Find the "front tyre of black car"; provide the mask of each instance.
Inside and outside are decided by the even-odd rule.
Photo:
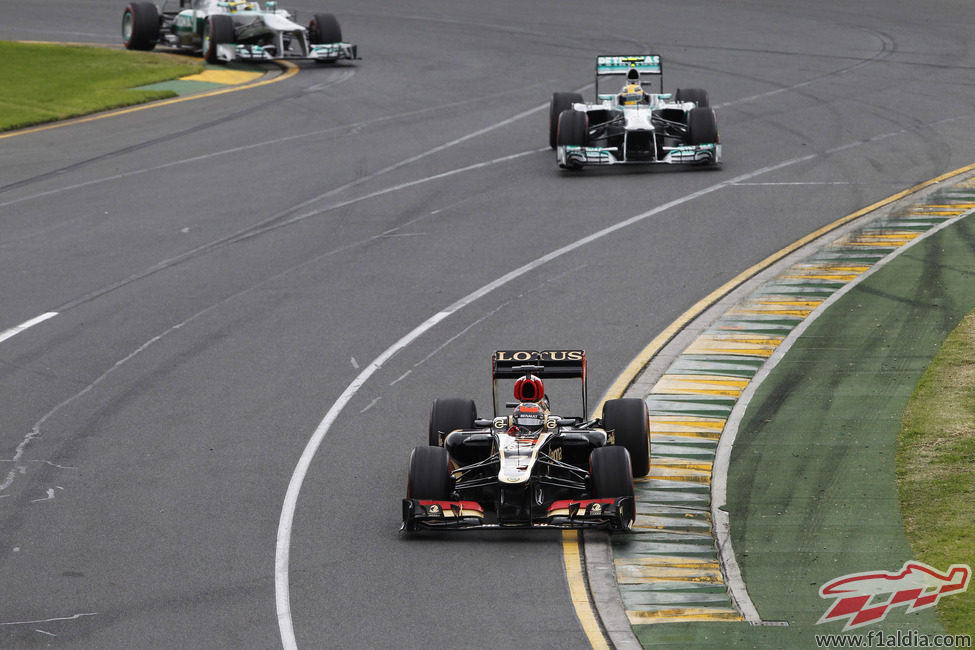
[[[439,447],[423,446],[414,448],[410,457],[408,475],[407,498],[416,499],[448,500],[450,492],[449,456],[446,449]]]
[[[624,448],[617,446],[609,446],[595,449],[590,455],[591,491],[593,498],[609,498],[634,497],[634,486],[629,452]]]

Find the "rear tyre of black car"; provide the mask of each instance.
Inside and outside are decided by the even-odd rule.
[[[607,498],[634,497],[634,489],[630,455],[625,448],[617,446],[595,448],[590,456],[591,492],[593,498]]]
[[[549,141],[550,147],[554,150],[557,145],[557,138],[559,117],[563,111],[571,109],[574,103],[583,103],[582,94],[570,92],[555,92],[550,102],[549,125]]]
[[[477,414],[474,400],[459,398],[439,398],[434,400],[431,410],[428,433],[428,443],[432,446],[442,446],[441,431],[444,437],[452,431],[458,429],[473,429]]]
[[[217,56],[217,46],[221,44],[234,43],[235,39],[235,34],[232,17],[225,14],[214,14],[208,17],[204,27],[203,46],[205,60],[209,63],[219,63],[220,61]]]
[[[691,102],[695,103],[697,107],[710,107],[709,95],[706,90],[699,88],[681,88],[676,90],[675,99],[678,102]]]
[[[328,44],[342,42],[342,33],[338,22],[336,18],[333,14],[326,13],[322,14],[315,14],[311,20],[308,27],[309,36],[311,44]]]
[[[158,11],[155,5],[150,2],[133,2],[128,5],[123,13],[122,26],[123,45],[128,49],[148,51],[153,49],[159,37],[160,23]]]
[[[715,113],[712,108],[704,107],[697,107],[688,112],[687,132],[688,130],[688,144],[693,146],[704,144],[712,144],[718,142],[718,136]]]
[[[445,448],[439,447],[424,446],[414,448],[410,457],[408,476],[407,498],[417,499],[448,500],[450,492],[449,456]]]
[[[608,431],[613,431],[615,444],[628,450],[632,467],[632,476],[637,477],[645,476],[649,471],[650,445],[648,427],[648,413],[647,406],[644,400],[637,398],[620,398],[606,401],[603,407],[602,416],[604,428]]]

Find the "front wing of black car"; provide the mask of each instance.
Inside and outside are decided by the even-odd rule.
[[[413,531],[424,529],[516,528],[602,528],[614,531],[628,530],[635,517],[635,502],[632,496],[614,498],[557,500],[530,520],[508,523],[499,522],[494,514],[475,501],[458,501],[404,498],[402,531]]]

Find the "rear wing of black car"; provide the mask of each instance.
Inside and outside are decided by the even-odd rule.
[[[588,412],[587,385],[587,358],[584,350],[498,350],[492,356],[492,391],[495,415],[498,415],[498,379],[516,379],[525,375],[534,374],[543,380],[550,379],[581,379],[582,413],[584,417]]]

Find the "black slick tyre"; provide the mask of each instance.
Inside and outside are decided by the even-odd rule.
[[[688,144],[692,146],[704,144],[718,143],[718,136],[715,113],[710,107],[697,107],[688,112],[687,130]]]
[[[342,33],[338,22],[335,15],[328,13],[314,15],[309,23],[308,32],[310,43],[315,44],[326,44],[342,42]]]
[[[208,17],[204,27],[203,44],[203,52],[205,60],[209,63],[220,63],[217,54],[218,50],[217,46],[221,44],[234,43],[235,37],[234,25],[231,16],[224,14],[213,14]]]
[[[706,90],[699,88],[680,88],[676,90],[675,98],[677,102],[693,102],[698,107],[710,107],[709,95]]]
[[[432,446],[442,446],[441,432],[444,437],[452,431],[459,429],[473,429],[475,420],[477,416],[474,400],[459,398],[439,398],[434,400],[430,415],[428,433],[428,443]]]
[[[568,146],[585,147],[589,142],[589,115],[580,111],[568,110],[559,115],[559,128],[555,140],[559,147]],[[567,158],[566,162],[561,165],[568,169],[581,169],[583,165],[571,158]]]
[[[587,113],[570,109],[562,112],[559,117],[556,141],[558,146],[586,146],[588,142],[588,117]],[[564,164],[565,169],[578,170],[583,166],[569,156]]]
[[[445,448],[438,447],[424,446],[414,448],[410,457],[408,475],[407,498],[418,499],[445,500],[449,499],[450,489],[449,456]]]
[[[159,38],[160,22],[158,11],[155,5],[150,2],[132,2],[126,8],[123,14],[121,30],[124,45],[127,49],[147,51],[152,50]]]
[[[607,401],[603,406],[602,416],[604,429],[613,432],[615,445],[628,450],[632,465],[632,476],[637,477],[645,476],[649,471],[650,445],[648,427],[648,412],[646,403],[640,398],[622,398]]]
[[[563,111],[571,109],[573,104],[583,102],[582,95],[578,93],[566,92],[557,92],[553,94],[550,104],[549,121],[549,144],[552,149],[556,149],[557,143],[558,121],[560,116]]]
[[[584,112],[572,110],[567,110],[562,112],[559,116],[556,141],[558,146],[572,145],[573,146],[586,146],[588,138],[588,115]]]
[[[629,452],[624,448],[617,446],[595,448],[590,456],[590,471],[591,493],[593,498],[607,498],[634,497],[634,486]]]

